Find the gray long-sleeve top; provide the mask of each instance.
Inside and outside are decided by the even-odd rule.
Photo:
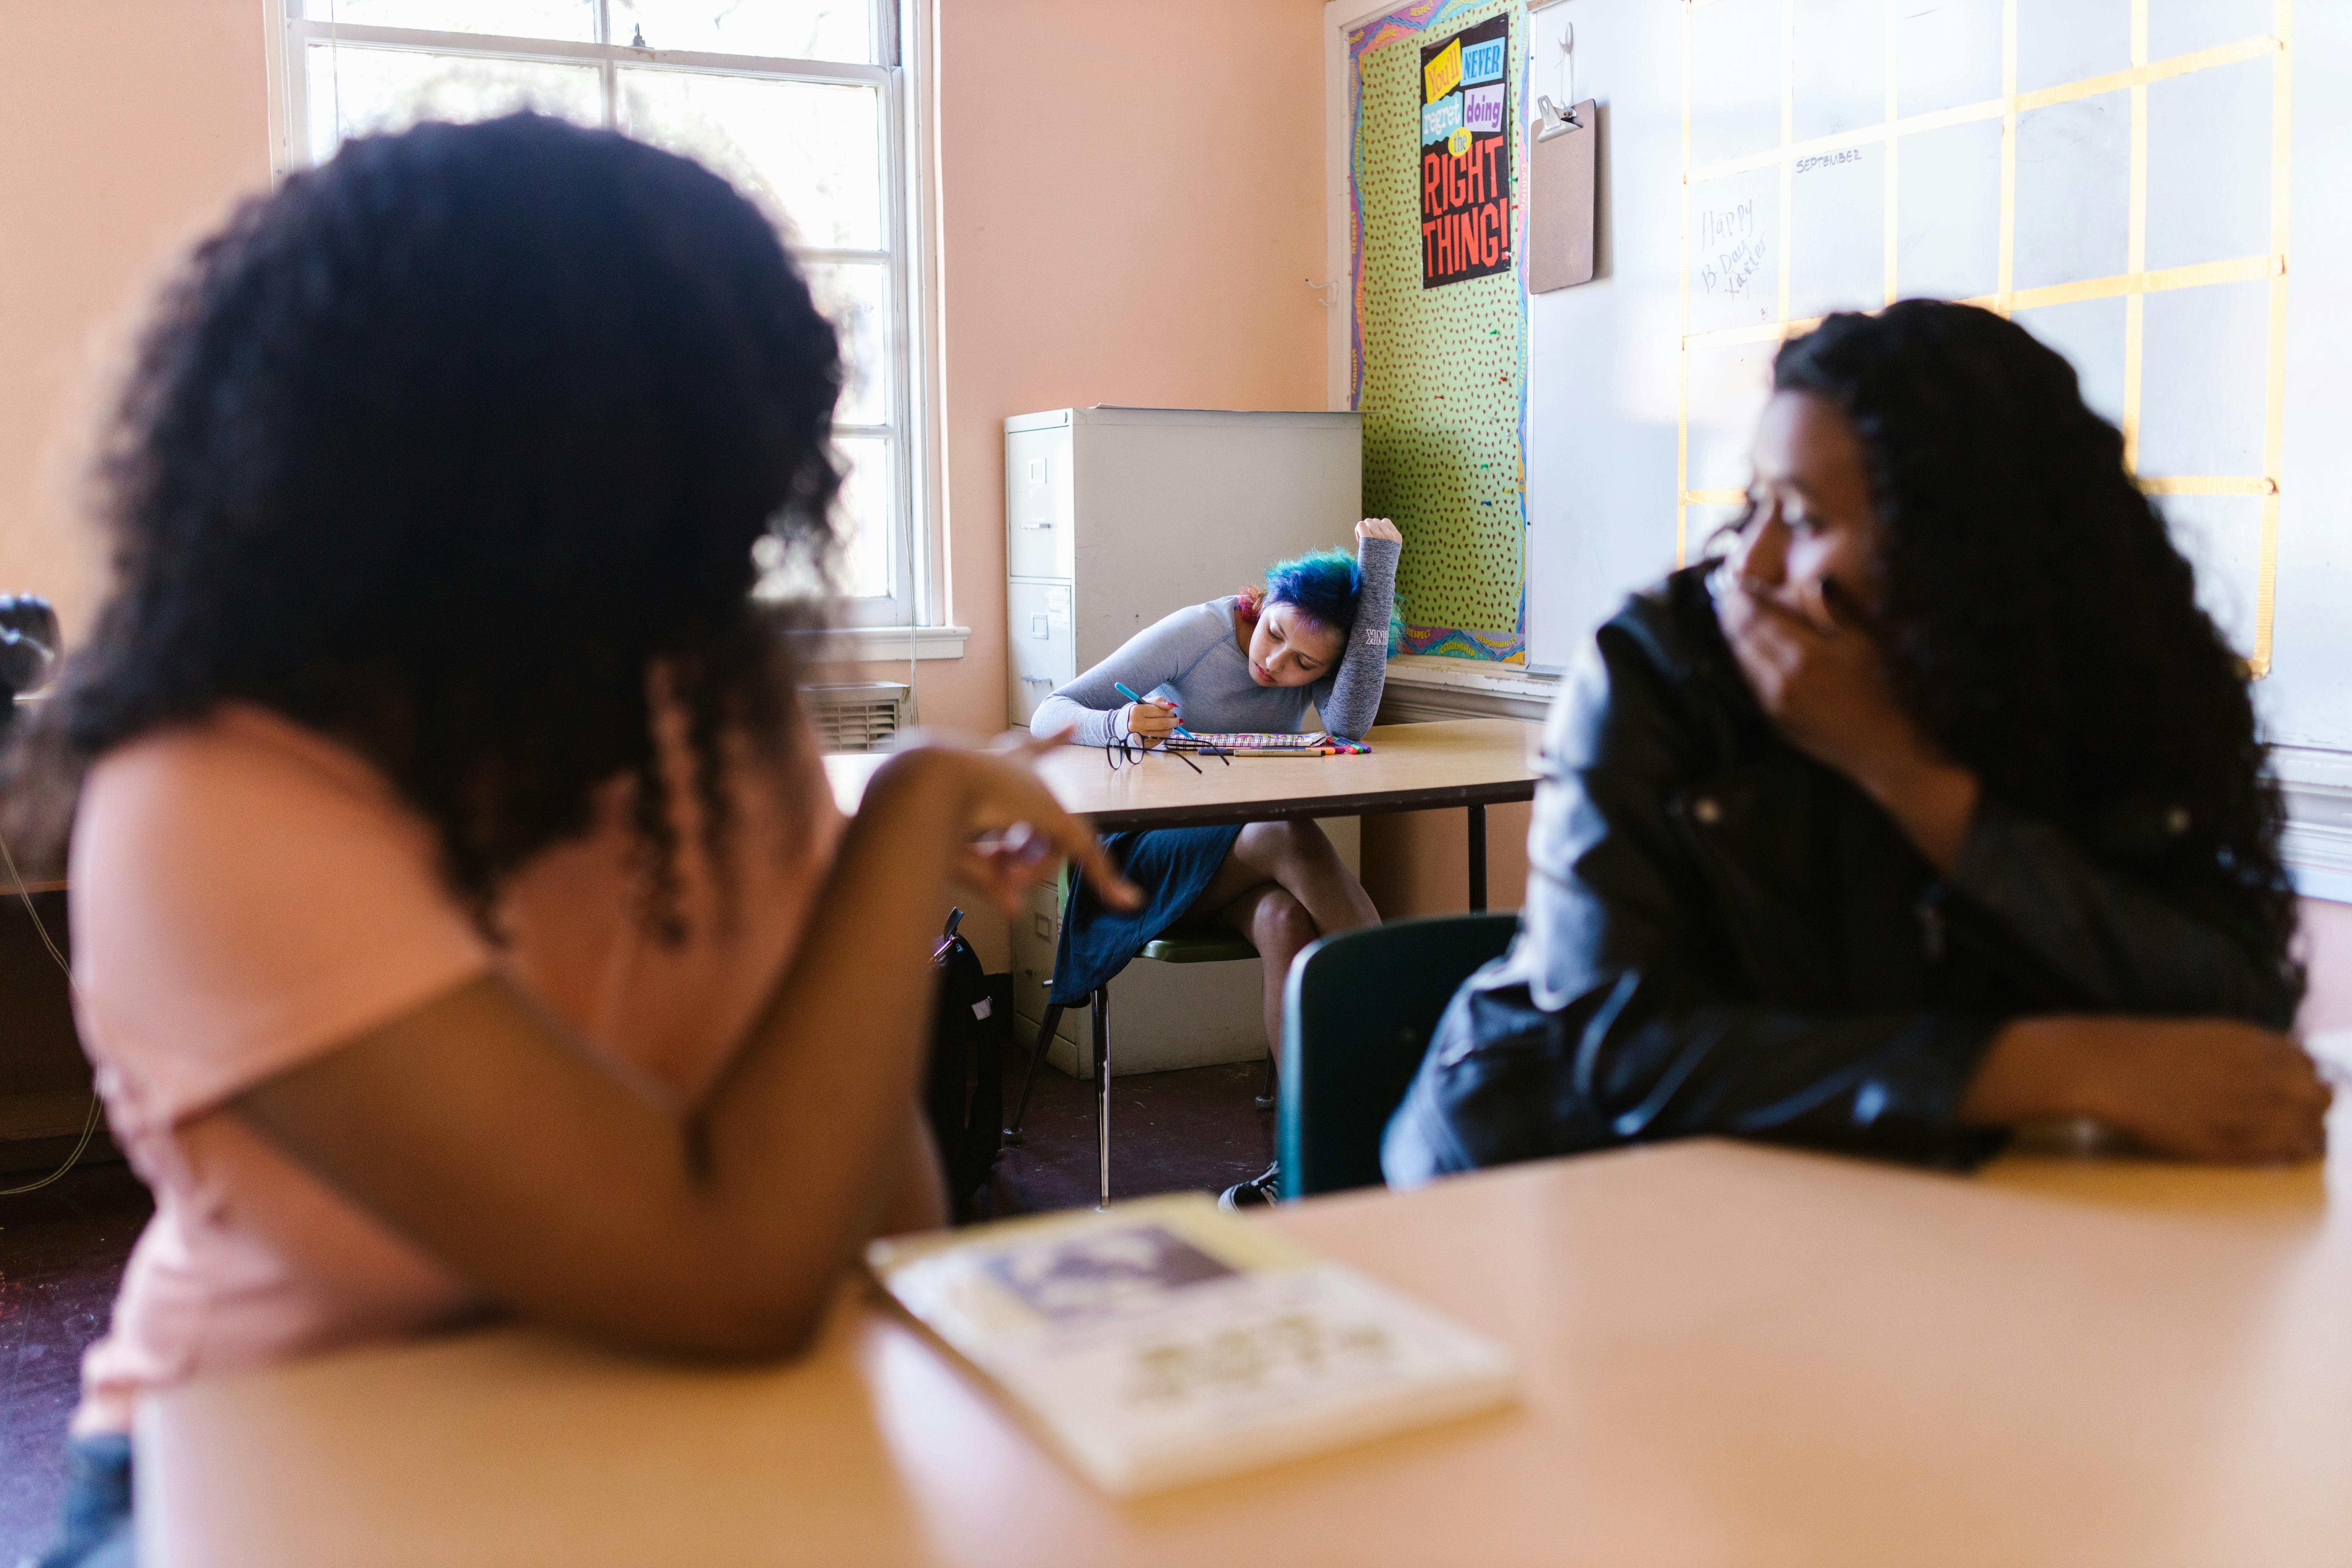
[[[1167,698],[1181,705],[1182,724],[1194,731],[1296,732],[1312,704],[1328,732],[1359,740],[1372,722],[1382,692],[1396,567],[1402,547],[1395,541],[1370,537],[1359,544],[1361,586],[1358,615],[1338,668],[1320,679],[1302,687],[1263,687],[1252,679],[1246,657],[1237,643],[1236,598],[1231,596],[1181,609],[1133,637],[1110,657],[1052,693],[1033,714],[1033,733],[1044,738],[1076,725],[1075,743],[1101,746],[1119,738],[1117,711],[1128,703],[1116,689],[1120,682],[1147,698]]]

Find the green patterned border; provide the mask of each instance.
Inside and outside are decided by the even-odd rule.
[[[1402,651],[1521,663],[1525,658],[1524,371],[1526,300],[1518,269],[1428,289],[1422,288],[1420,215],[1420,46],[1499,14],[1512,17],[1507,80],[1514,89],[1506,114],[1517,128],[1526,26],[1514,0],[1424,0],[1359,28],[1351,35],[1354,154],[1351,176],[1355,299],[1354,406],[1363,415],[1365,510],[1397,521],[1407,540],[1398,590],[1407,616]],[[1526,155],[1523,130],[1515,129],[1513,184],[1518,186]],[[1524,227],[1514,210],[1514,247]]]

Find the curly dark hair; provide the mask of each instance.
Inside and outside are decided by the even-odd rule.
[[[1988,795],[2052,822],[2086,846],[2221,913],[2252,947],[2289,964],[2296,903],[2279,855],[2284,805],[2267,770],[2244,664],[2197,600],[2194,574],[2158,512],[2126,471],[2122,434],[2084,405],[2069,362],[2013,322],[1981,308],[1909,300],[1874,315],[1837,313],[1778,353],[1774,388],[1816,395],[1839,406],[1860,437],[1882,532],[1885,596],[1880,626],[1899,700],[1937,746],[1979,776]]]
[[[648,919],[677,937],[673,804],[654,735],[654,710],[667,702],[682,716],[713,863],[730,823],[719,755],[735,735],[777,759],[799,743],[786,640],[754,595],[756,544],[824,570],[833,559],[831,421],[842,378],[836,339],[771,225],[724,181],[690,161],[609,132],[523,113],[477,125],[434,124],[348,142],[332,161],[242,206],[164,296],[123,395],[102,471],[116,580],[110,597],[33,731],[31,764],[70,782],[110,747],[234,700],[257,703],[356,748],[436,829],[449,883],[485,922],[503,881],[539,850],[588,830],[598,785],[630,778]]]

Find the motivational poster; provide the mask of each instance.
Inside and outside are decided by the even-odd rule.
[[[1427,289],[1505,271],[1511,266],[1510,139],[1507,132],[1506,86],[1508,16],[1500,15],[1422,49],[1421,227],[1423,249],[1423,287]]]

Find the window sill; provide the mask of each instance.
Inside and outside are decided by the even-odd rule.
[[[2272,751],[2272,766],[2284,795],[2288,819],[2281,842],[2282,858],[2299,894],[2335,902],[2352,902],[2352,755],[2305,748],[2277,747]]]
[[[911,637],[914,658],[919,660],[961,659],[971,629],[965,626],[927,626],[909,629],[902,626],[873,626],[839,627],[824,633],[804,634],[807,657],[816,662],[899,662],[908,658]]]
[[[1379,720],[1385,722],[1415,722],[1469,717],[1505,717],[1538,721],[1544,719],[1557,687],[1557,677],[1530,674],[1523,667],[1431,656],[1399,655],[1389,659]]]

